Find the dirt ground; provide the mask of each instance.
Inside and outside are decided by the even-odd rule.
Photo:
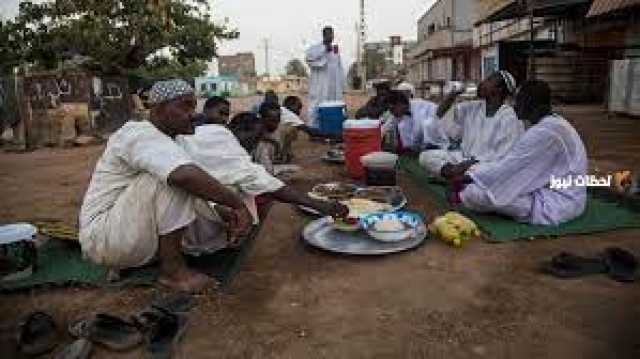
[[[562,251],[591,255],[608,246],[619,246],[640,254],[639,230],[626,230],[613,233],[495,244],[476,241],[457,251],[434,240],[414,251],[381,258],[358,258],[329,254],[308,247],[299,238],[307,219],[288,205],[275,205],[272,210],[251,253],[229,289],[225,293],[213,292],[199,297],[180,351],[185,358],[594,358],[640,358],[640,289],[637,284],[621,284],[600,276],[564,281],[547,277],[536,272],[539,262]],[[44,149],[24,154],[0,154],[0,221],[59,219],[73,225],[92,169],[103,147],[96,147],[69,149]],[[63,325],[76,318],[96,312],[106,312],[125,317],[146,305],[160,291],[155,289],[55,289],[0,296],[0,358],[15,357],[12,341],[16,319],[34,309],[48,310]],[[576,126],[583,136],[591,157],[610,168],[640,168],[640,120],[608,117],[597,107],[574,106],[560,109]],[[316,183],[344,178],[344,169],[322,164],[319,158],[327,146],[302,140],[296,146],[296,162],[305,168],[305,178],[294,185],[306,190]],[[401,184],[409,199],[410,207],[428,214],[435,214],[434,206],[428,198],[406,178],[401,178]],[[139,358],[143,351],[117,355],[99,349],[95,358]]]

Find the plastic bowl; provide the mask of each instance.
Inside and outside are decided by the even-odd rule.
[[[384,213],[375,213],[364,216],[360,221],[362,228],[374,239],[384,242],[396,242],[409,239],[415,236],[419,227],[424,225],[424,222],[419,214],[413,212],[403,211],[396,211],[398,212]],[[383,220],[398,220],[406,227],[402,230],[396,231],[381,231],[375,229],[375,224]]]

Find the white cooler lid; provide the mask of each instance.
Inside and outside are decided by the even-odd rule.
[[[398,155],[388,152],[373,152],[368,154],[361,157],[360,159],[364,167],[372,168],[376,168],[391,169],[395,167],[398,160]]]
[[[372,120],[362,119],[358,120],[351,119],[347,120],[343,123],[343,128],[361,128],[365,129],[376,128],[380,127],[381,121],[379,120]]]
[[[341,101],[327,101],[319,104],[319,107],[344,107],[346,106],[345,102]]]

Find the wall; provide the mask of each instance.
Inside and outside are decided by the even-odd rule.
[[[228,56],[220,56],[218,60],[219,66],[219,71],[220,75],[234,75],[240,77],[256,77],[255,62],[255,58],[253,53],[237,53],[239,54]]]

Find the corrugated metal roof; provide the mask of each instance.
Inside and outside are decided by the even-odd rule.
[[[601,15],[617,10],[636,5],[640,5],[640,0],[594,0],[588,13],[586,16],[591,17]]]

